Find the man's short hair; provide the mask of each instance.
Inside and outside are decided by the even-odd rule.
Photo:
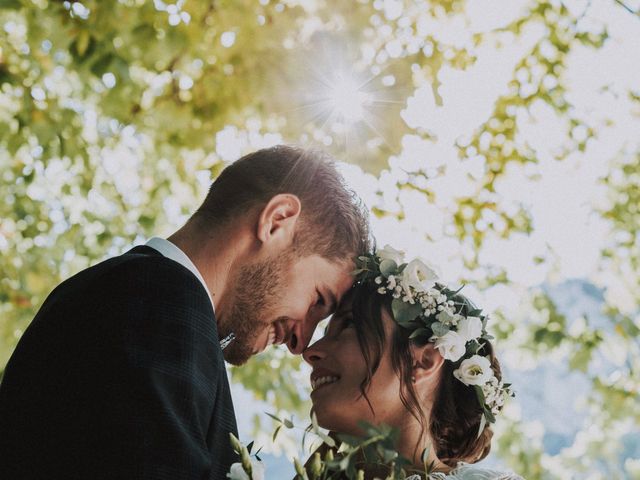
[[[224,169],[212,185],[203,203],[193,216],[203,228],[219,226],[233,221],[257,207],[264,207],[275,195],[285,193],[296,195],[301,201],[301,212],[294,236],[294,247],[299,255],[317,254],[329,260],[345,261],[370,250],[371,243],[367,210],[354,192],[348,188],[343,178],[336,169],[333,159],[324,151],[293,146],[280,145],[256,151],[243,157]]]

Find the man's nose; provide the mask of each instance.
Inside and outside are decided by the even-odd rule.
[[[291,353],[297,355],[302,354],[311,340],[312,337],[319,320],[311,319],[307,318],[304,322],[298,322],[294,325],[292,335],[287,345]]]

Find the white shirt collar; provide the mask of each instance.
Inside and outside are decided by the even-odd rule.
[[[211,301],[212,306],[215,313],[215,306],[210,292],[201,274],[195,265],[187,255],[177,246],[170,241],[159,237],[154,237],[146,242],[146,245],[156,250],[166,257],[179,263],[192,272],[199,280],[205,289]]]

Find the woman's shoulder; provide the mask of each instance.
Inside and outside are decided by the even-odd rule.
[[[435,473],[428,476],[429,480],[524,480],[522,477],[514,473],[506,471],[487,468],[470,464],[460,463],[454,470],[447,474],[439,473]]]

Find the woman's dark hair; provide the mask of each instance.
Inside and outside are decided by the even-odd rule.
[[[473,387],[465,385],[453,376],[453,372],[457,367],[457,363],[445,360],[442,367],[440,380],[431,411],[430,418],[426,419],[421,400],[413,387],[412,376],[413,361],[410,346],[413,341],[409,337],[412,332],[395,324],[391,341],[391,354],[392,366],[400,379],[400,398],[407,411],[421,423],[423,435],[428,426],[436,455],[445,464],[454,467],[461,461],[474,463],[486,457],[490,451],[493,432],[488,424],[479,437],[478,435],[483,410],[479,403]],[[393,318],[391,306],[391,297],[377,293],[375,287],[368,284],[356,284],[350,293],[354,325],[361,350],[367,366],[367,375],[360,386],[363,397],[368,401],[366,391],[374,374],[379,366],[386,339],[382,316],[383,309]],[[500,366],[489,341],[481,340],[482,354],[489,357],[495,377],[501,379]],[[459,313],[466,315],[475,308],[467,298],[457,293],[453,298]]]

